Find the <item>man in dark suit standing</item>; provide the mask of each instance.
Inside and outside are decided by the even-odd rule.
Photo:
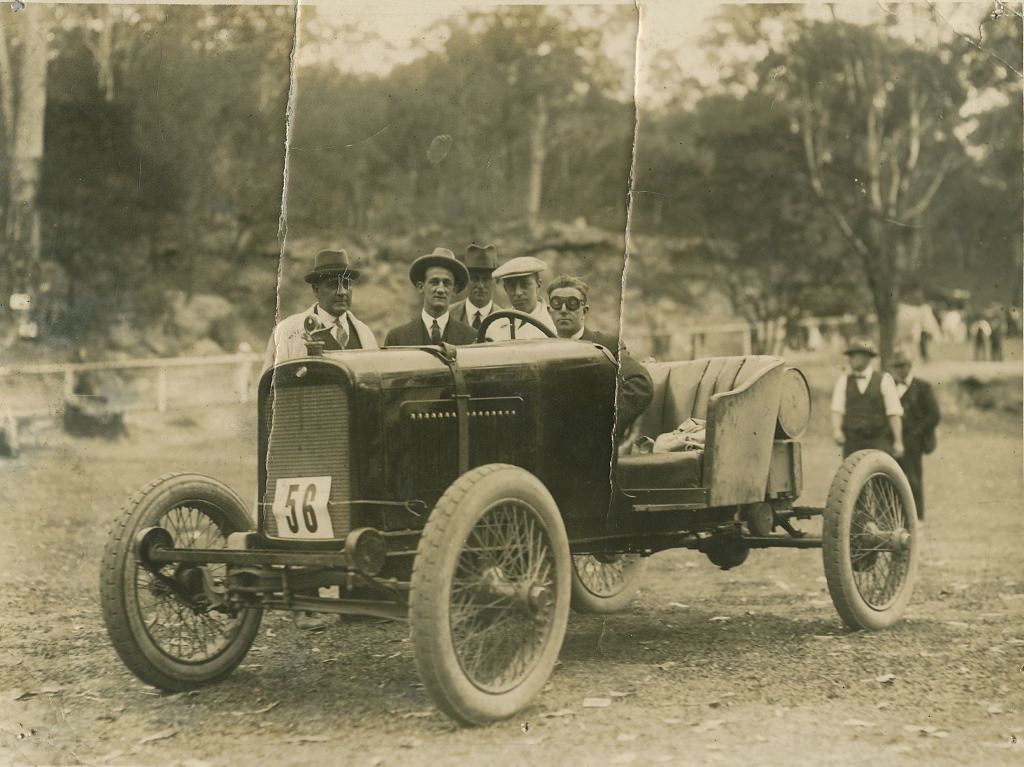
[[[912,362],[910,356],[903,350],[897,350],[893,356],[893,370],[896,387],[904,411],[903,420],[904,454],[898,461],[909,481],[914,497],[919,519],[924,519],[923,469],[923,455],[932,452],[935,447],[935,429],[940,419],[940,413],[931,384],[911,374]]]
[[[469,280],[466,298],[452,304],[450,310],[451,316],[458,321],[477,329],[484,318],[500,308],[493,301],[494,284],[493,273],[497,266],[496,246],[492,244],[481,246],[474,243],[467,246],[465,263],[469,273]]]
[[[615,435],[616,442],[620,442],[636,419],[648,407],[653,395],[653,385],[649,374],[645,368],[628,355],[617,337],[594,331],[585,327],[585,318],[589,310],[588,298],[590,289],[581,279],[568,275],[559,275],[548,286],[548,309],[559,338],[573,338],[598,344],[608,349],[615,357],[619,364],[619,372]]]
[[[422,299],[421,311],[419,316],[407,324],[394,328],[387,335],[384,346],[407,346],[438,345],[443,342],[455,345],[471,344],[476,341],[476,332],[469,326],[452,318],[448,308],[452,295],[466,288],[469,278],[469,273],[465,266],[455,258],[451,250],[436,247],[431,254],[421,256],[412,263],[409,272],[410,279]]]

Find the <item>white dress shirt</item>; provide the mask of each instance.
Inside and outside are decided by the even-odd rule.
[[[344,346],[348,339],[349,332],[348,311],[344,312],[340,315],[336,317],[325,311],[318,305],[314,308],[314,312],[318,317],[324,326],[330,330],[331,334],[338,342]],[[344,339],[338,336],[342,333],[344,334]]]
[[[443,336],[449,319],[450,313],[447,311],[439,317],[433,317],[424,310],[422,310],[421,315],[428,337],[430,336],[433,323],[436,322],[440,330],[441,335]]]
[[[536,319],[551,330],[552,335],[558,336],[546,305],[539,300],[533,311],[527,313]],[[533,325],[517,321],[516,328],[516,339],[532,339],[549,337],[542,331]],[[508,320],[499,320],[492,325],[489,330],[489,338],[498,341],[511,339]]]
[[[850,372],[840,376],[836,382],[833,392],[831,407],[832,411],[839,414],[845,414],[846,406],[846,389],[848,377],[852,375],[863,376],[857,378],[855,384],[862,395],[867,389],[870,377],[873,372],[869,366],[860,375]],[[884,399],[886,416],[903,416],[903,410],[894,380],[889,373],[882,373],[880,383],[881,393]]]
[[[492,313],[494,306],[493,301],[489,301],[484,307],[478,307],[467,299],[464,305],[466,314],[466,323],[472,326],[479,312],[481,322],[485,318]]]

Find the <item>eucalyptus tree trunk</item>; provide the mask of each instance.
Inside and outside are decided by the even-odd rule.
[[[544,172],[547,148],[545,139],[549,117],[546,99],[543,94],[539,94],[536,99],[533,129],[531,133],[529,174],[526,211],[528,224],[531,230],[536,232],[539,226]]]
[[[13,125],[14,133],[11,148],[9,186],[9,201],[5,224],[6,256],[11,269],[13,291],[33,293],[38,280],[40,256],[40,222],[37,201],[43,153],[44,121],[47,96],[46,89],[48,54],[46,8],[34,4],[23,11],[26,15],[20,67],[17,82],[17,102],[16,113],[8,125]]]

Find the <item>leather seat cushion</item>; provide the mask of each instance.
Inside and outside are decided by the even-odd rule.
[[[624,489],[693,488],[701,487],[702,450],[692,450],[679,452],[621,456],[618,460],[617,478],[620,487]]]

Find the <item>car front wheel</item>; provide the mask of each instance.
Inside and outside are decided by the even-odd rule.
[[[245,657],[259,629],[262,613],[258,606],[235,607],[225,599],[225,565],[187,565],[183,563],[146,566],[136,556],[136,539],[146,529],[159,528],[170,547],[185,549],[224,549],[230,533],[252,529],[241,499],[223,483],[195,473],[161,476],[134,496],[115,523],[103,556],[100,592],[103,615],[113,646],[125,664],[144,682],[168,691],[184,691],[219,680],[231,672]]]
[[[540,692],[553,670],[566,630],[570,592],[571,570],[567,537],[559,511],[549,492],[535,476],[518,467],[493,463],[468,472],[451,485],[433,509],[418,546],[411,583],[410,620],[416,665],[425,687],[441,710],[464,724],[479,725],[506,718],[530,704]]]

